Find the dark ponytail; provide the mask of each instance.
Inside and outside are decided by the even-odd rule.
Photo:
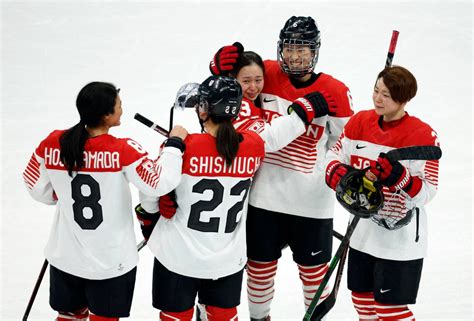
[[[114,113],[114,110],[119,90],[113,84],[102,82],[91,82],[81,89],[76,100],[76,104],[80,117],[79,123],[65,131],[61,136],[59,140],[60,144],[60,158],[67,170],[69,175],[72,177],[72,172],[80,170],[84,165],[84,153],[85,145],[89,137],[86,127],[93,128],[100,126],[104,116]]]
[[[238,152],[240,142],[242,141],[242,135],[237,132],[231,122],[230,118],[222,118],[210,116],[213,122],[219,125],[218,129],[216,133],[216,147],[219,154],[221,156],[225,159],[227,167],[231,166]]]

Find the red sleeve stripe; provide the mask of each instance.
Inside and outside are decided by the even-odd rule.
[[[439,162],[440,161],[437,160],[433,161],[427,161],[425,167],[425,178],[432,184],[437,187],[438,186],[439,166]]]
[[[32,155],[28,164],[23,174],[23,179],[30,189],[32,189],[37,182],[40,176],[40,172],[39,167],[40,169],[40,164],[37,160],[34,153]]]
[[[157,186],[159,182],[161,170],[161,167],[153,163],[151,167],[150,165],[151,161],[146,159],[138,166],[137,165],[136,171],[137,173],[144,183],[148,185],[154,189],[156,189]]]

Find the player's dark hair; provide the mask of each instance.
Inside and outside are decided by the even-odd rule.
[[[225,159],[227,167],[231,166],[238,152],[240,142],[242,141],[242,135],[237,132],[232,124],[231,119],[227,118],[221,118],[211,115],[210,118],[215,124],[219,124],[216,134],[216,147],[219,154],[221,156]]]
[[[82,88],[79,93],[76,100],[76,106],[80,116],[80,122],[68,129],[60,136],[60,158],[71,177],[73,170],[80,170],[84,165],[84,152],[86,141],[90,137],[85,127],[93,128],[98,127],[103,122],[103,117],[113,113],[119,90],[113,84],[102,82],[91,82]]]
[[[253,64],[255,64],[259,66],[262,70],[263,74],[265,73],[265,69],[263,61],[260,55],[252,51],[246,51],[239,55],[239,57],[233,70],[230,74],[230,76],[235,78],[243,67],[249,66]]]
[[[405,68],[400,66],[392,66],[386,68],[379,73],[377,77],[377,81],[382,77],[383,82],[388,89],[390,93],[392,100],[399,103],[405,103],[409,101],[416,95],[417,89],[417,83],[416,79],[412,73]]]

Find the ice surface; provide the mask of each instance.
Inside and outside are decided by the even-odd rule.
[[[317,70],[328,73],[345,82],[351,89],[355,110],[371,108],[371,95],[375,77],[384,65],[392,29],[400,31],[394,62],[410,69],[418,79],[419,92],[407,108],[408,112],[424,120],[438,131],[444,154],[440,164],[439,194],[427,207],[429,218],[429,254],[425,261],[418,301],[412,308],[418,320],[473,320],[472,265],[472,24],[472,3],[468,1],[381,1],[233,2],[221,1],[153,2],[152,1],[99,1],[2,1],[1,8],[1,228],[1,320],[19,320],[23,314],[44,258],[42,253],[48,237],[54,209],[33,201],[24,189],[21,173],[35,147],[53,129],[70,127],[78,118],[74,103],[77,93],[85,84],[93,80],[110,81],[120,87],[124,111],[122,126],[111,131],[113,135],[133,138],[140,142],[154,155],[163,138],[134,120],[133,114],[139,112],[167,128],[170,107],[180,86],[188,82],[201,82],[208,74],[208,60],[220,46],[238,41],[267,58],[276,59],[276,44],[279,31],[289,15],[312,15],[322,31],[322,45]],[[272,320],[301,320],[303,315],[302,292],[297,270],[287,249],[278,268]],[[158,313],[151,306],[151,276],[152,256],[147,248],[140,252],[138,277],[130,320],[158,320]],[[55,314],[48,305],[48,279],[46,275],[28,320],[54,320]],[[327,320],[357,320],[344,279],[336,305]],[[198,130],[193,114],[178,114],[174,121]],[[339,207],[335,214],[336,229],[342,233],[348,217]],[[241,321],[248,318],[245,289],[239,311]],[[137,244],[141,235],[136,223]]]

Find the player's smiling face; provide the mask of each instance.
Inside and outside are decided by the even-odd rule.
[[[313,58],[313,53],[309,46],[300,44],[285,44],[283,48],[283,57],[285,62],[292,71],[296,71],[305,70],[311,65]]]
[[[241,68],[239,72],[236,77],[242,88],[243,94],[244,97],[252,101],[254,101],[263,89],[264,82],[264,78],[263,71],[260,66],[256,64],[252,64]]]
[[[382,78],[379,78],[375,84],[373,93],[372,97],[376,113],[380,116],[383,116],[384,121],[391,121],[396,120],[402,118],[405,112],[404,109],[406,103],[399,103],[393,100],[390,93],[389,89],[385,85]]]

